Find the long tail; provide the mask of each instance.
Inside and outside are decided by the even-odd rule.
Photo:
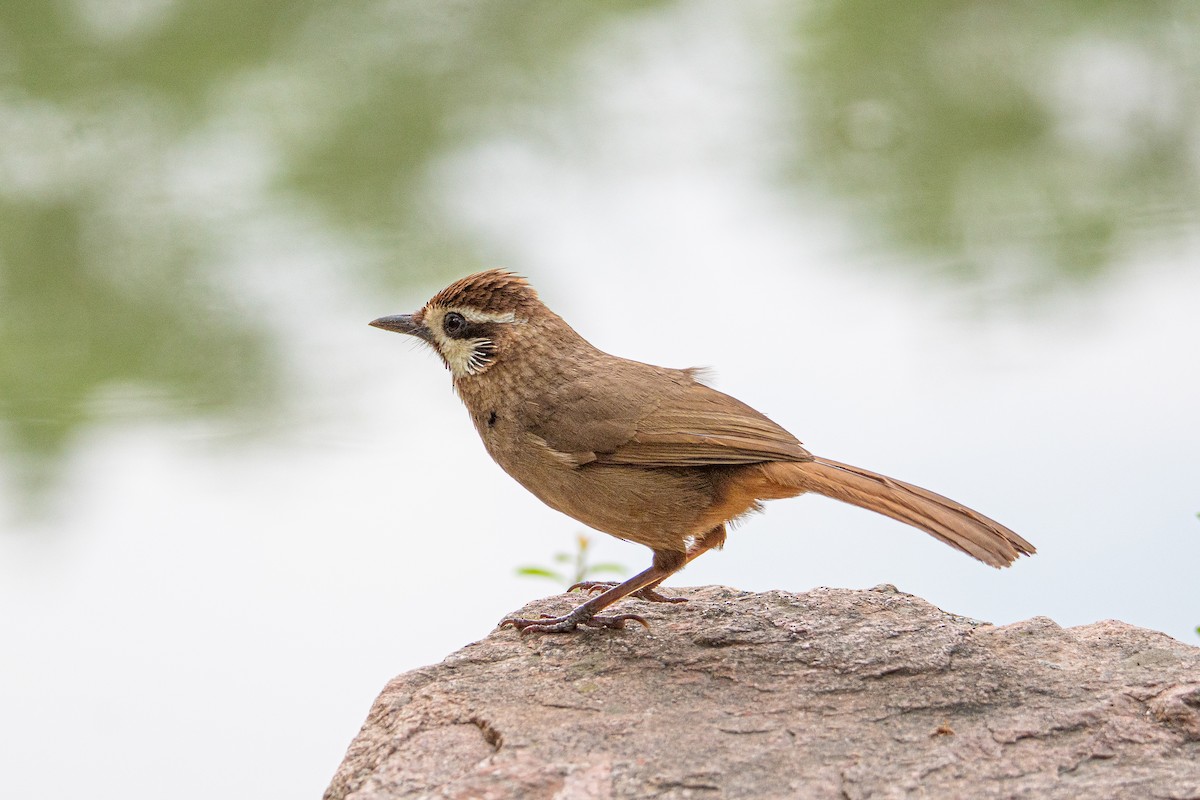
[[[1007,567],[1021,555],[1032,555],[1037,549],[1019,535],[997,522],[969,508],[936,493],[860,468],[819,457],[810,462],[772,463],[770,477],[774,482],[828,497],[880,513],[923,530],[940,540],[994,567]]]

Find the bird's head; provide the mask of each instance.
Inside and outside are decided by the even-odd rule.
[[[494,269],[468,276],[443,289],[415,313],[382,317],[371,322],[371,326],[414,336],[430,345],[439,355],[457,382],[461,379],[482,374],[494,365],[509,343],[520,336],[518,331],[533,318],[550,314],[524,278],[504,270]]]

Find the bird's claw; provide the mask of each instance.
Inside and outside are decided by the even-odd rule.
[[[500,623],[500,628],[513,627],[523,635],[530,633],[558,633],[576,630],[579,625],[598,628],[624,629],[626,622],[636,622],[649,629],[649,624],[643,617],[633,614],[623,614],[608,616],[594,616],[578,615],[573,612],[559,617],[553,617],[543,614],[539,619],[507,618]]]
[[[570,586],[567,590],[569,592],[580,590],[587,592],[589,594],[606,591],[618,585],[616,582],[602,581],[581,581]]]

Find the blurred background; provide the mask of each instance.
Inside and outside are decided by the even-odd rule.
[[[532,2],[184,0],[6,0],[0,6],[0,767],[9,797],[244,797],[318,797],[385,681],[486,635],[503,615],[557,588],[516,574],[573,548],[582,526],[542,506],[489,461],[435,356],[365,323],[382,314],[412,311],[451,279],[499,265],[525,273],[550,305],[600,348],[655,364],[713,367],[717,386],[769,414],[817,452],[930,487],[997,517],[1039,546],[1039,555],[999,573],[895,522],[817,498],[773,503],[675,581],[763,590],[893,583],[950,611],[1002,624],[1042,614],[1068,626],[1114,617],[1199,644],[1200,467],[1200,6],[1189,0],[715,2]],[[588,556],[639,571],[649,551],[596,534]]]

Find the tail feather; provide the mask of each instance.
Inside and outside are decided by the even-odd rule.
[[[775,463],[773,479],[807,492],[815,493],[877,512],[925,531],[940,540],[994,567],[1008,566],[1021,555],[1032,555],[1036,550],[1032,545],[1007,527],[967,507],[934,492],[863,469],[822,458],[807,462]]]

